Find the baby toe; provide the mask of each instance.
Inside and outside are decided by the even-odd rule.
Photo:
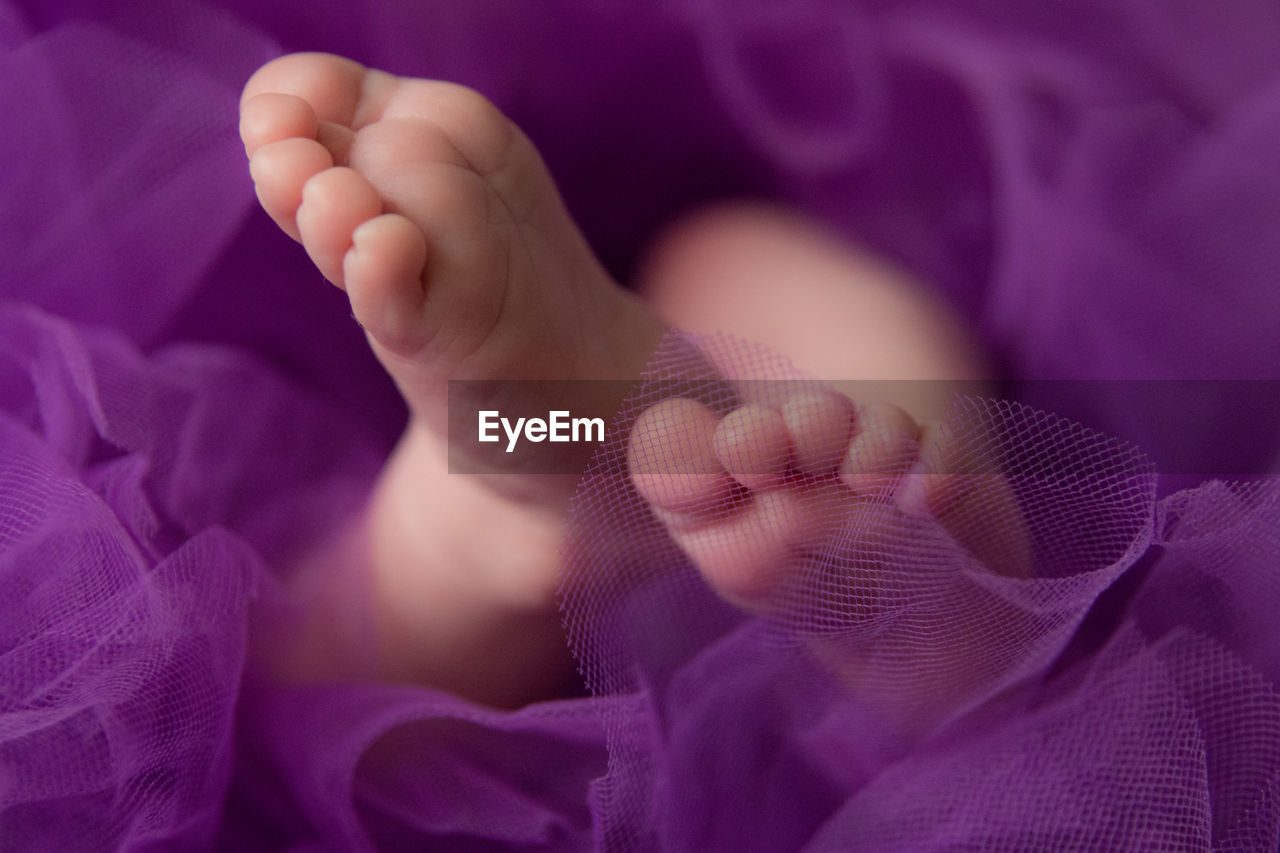
[[[296,240],[301,240],[297,222],[297,215],[303,200],[303,188],[311,178],[334,166],[330,153],[315,140],[298,137],[291,137],[262,145],[254,153],[250,161],[250,172],[255,184],[255,191],[262,206],[280,228]]]
[[[774,488],[782,484],[789,464],[791,444],[786,425],[781,414],[773,408],[759,405],[746,405],[732,412],[716,428],[713,441],[715,455],[723,466],[739,483],[750,489],[763,489]]]
[[[302,192],[302,202],[297,212],[297,225],[303,244],[314,263],[329,280],[340,287],[344,285],[343,260],[352,245],[352,236],[357,226],[382,213],[382,199],[370,183],[356,171],[343,167],[335,167],[316,174],[307,181]]]
[[[628,455],[628,464],[632,480],[641,496],[659,509],[681,514],[712,513],[730,499],[733,481],[714,453],[713,440],[720,418],[708,407],[687,398],[672,398],[658,403],[642,412],[632,429]]]
[[[382,347],[401,355],[410,355],[429,341],[430,331],[423,313],[425,297],[422,280],[428,249],[420,228],[399,214],[382,214],[360,224],[352,233],[352,246],[343,261],[343,276],[354,314],[366,331]]]
[[[279,93],[294,96],[307,102],[321,120],[351,124],[364,91],[367,72],[363,66],[351,60],[333,55],[320,53],[295,53],[276,58],[259,68],[246,83],[242,96],[242,106],[263,93]]]
[[[918,452],[919,426],[904,410],[890,404],[874,403],[859,407],[853,438],[849,443],[840,466],[840,479],[857,494],[871,495],[893,488],[916,459]]]
[[[267,92],[255,96],[245,101],[240,114],[239,131],[247,153],[251,157],[264,145],[292,138],[315,139],[319,128],[319,120],[311,106],[301,98],[283,93]]]
[[[815,475],[834,471],[842,462],[849,444],[854,422],[854,406],[846,396],[832,390],[820,389],[794,395],[781,405],[780,412],[790,434],[795,465],[804,474]]]

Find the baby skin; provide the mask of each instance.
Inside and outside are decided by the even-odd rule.
[[[276,59],[253,74],[242,95],[240,128],[260,204],[285,233],[300,242],[322,275],[345,292],[373,350],[407,401],[411,421],[353,529],[294,576],[301,595],[314,603],[314,619],[300,630],[287,664],[299,677],[373,677],[428,684],[479,702],[508,707],[558,695],[572,672],[556,604],[566,510],[574,479],[512,471],[506,456],[448,443],[448,380],[637,379],[669,328],[726,332],[767,345],[816,378],[974,380],[986,375],[975,349],[947,310],[904,278],[821,233],[815,226],[771,210],[741,207],[709,212],[674,229],[658,247],[634,294],[612,281],[578,232],[533,144],[499,110],[473,90],[440,81],[401,78],[328,54],[297,54]],[[726,418],[689,399],[667,399],[642,414],[631,433],[630,466],[635,487],[716,592],[747,609],[768,610],[770,593],[784,580],[790,551],[821,535],[835,508],[892,485],[922,454],[939,453],[928,424],[940,418],[945,394],[868,401],[813,387],[781,399],[749,399]],[[942,478],[902,498],[918,510],[941,513],[954,497]],[[371,626],[373,655],[357,661],[343,651],[363,641],[357,624]],[[598,408],[600,400],[555,400],[553,408]],[[458,402],[502,410],[500,381],[496,397]],[[1018,557],[999,570],[1019,572]]]

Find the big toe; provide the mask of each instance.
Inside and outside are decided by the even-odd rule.
[[[308,104],[319,121],[355,127],[374,119],[395,81],[394,76],[365,67],[354,61],[334,55],[319,53],[293,53],[270,61],[257,70],[246,83],[241,98],[242,114],[250,101],[263,94],[290,95]]]
[[[240,114],[239,132],[247,154],[251,158],[263,146],[289,138],[315,139],[319,129],[319,120],[313,107],[305,100],[294,95],[278,92],[263,92],[243,101]]]

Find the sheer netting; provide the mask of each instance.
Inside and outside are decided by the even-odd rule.
[[[1271,0],[1199,5],[1138,0],[828,0],[670,2],[358,0],[338,8],[243,0],[0,0],[0,258],[0,850],[1171,850],[1275,851],[1280,844],[1280,494],[1277,490],[1280,234],[1280,11]],[[257,66],[292,50],[329,50],[397,73],[459,81],[491,97],[537,144],[592,246],[625,282],[662,226],[718,198],[764,199],[799,210],[906,270],[959,310],[1008,382],[998,393],[956,395],[945,423],[946,451],[852,496],[827,492],[809,532],[748,595],[723,596],[632,485],[627,430],[612,432],[576,498],[562,596],[567,635],[585,678],[582,695],[502,713],[415,685],[286,683],[258,664],[264,642],[297,615],[286,591],[301,557],[359,510],[404,423],[405,410],[338,293],[258,208],[235,127],[239,89]],[[619,423],[674,395],[728,411],[760,380],[807,388],[782,359],[728,338],[668,340]],[[1129,380],[1200,380],[1223,393],[1134,395]],[[909,497],[932,484],[959,498],[930,513]]]
[[[1275,482],[1235,485],[1219,482],[1157,502],[1152,462],[1131,445],[1017,402],[957,395],[940,429],[944,451],[921,456],[876,487],[834,502],[820,500],[825,475],[810,473],[786,488],[810,490],[819,516],[785,562],[785,575],[743,609],[713,592],[692,555],[764,547],[733,521],[745,507],[728,504],[708,522],[710,542],[682,548],[633,485],[636,450],[631,433],[618,432],[598,457],[577,499],[566,590],[567,624],[592,691],[621,699],[604,714],[611,766],[596,788],[604,837],[625,848],[641,837],[651,849],[986,850],[1270,849],[1276,842],[1280,770],[1280,695],[1275,688],[1275,633],[1257,602],[1274,600],[1280,543],[1280,493]],[[752,398],[803,393],[809,385],[781,359],[741,341],[679,337],[669,339],[618,420],[625,424],[664,399],[694,399],[724,414]],[[1117,614],[1097,600],[1122,574],[1155,575]],[[901,501],[913,476],[949,494],[945,509],[927,514]],[[664,423],[665,438],[679,446],[690,426],[676,417]],[[703,472],[671,469],[671,477],[697,477]]]

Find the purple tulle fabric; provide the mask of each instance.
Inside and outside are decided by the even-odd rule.
[[[1280,380],[1280,50],[1280,8],[1261,0],[1209,5],[1149,0],[857,0],[464,3],[406,0],[325,6],[271,2],[0,2],[0,98],[9,127],[0,140],[0,722],[0,850],[1276,850],[1280,842],[1280,489],[1275,478],[1280,426],[1265,384],[1230,407],[1164,396],[1136,406],[1119,380]],[[487,93],[537,142],[591,243],[623,280],[661,225],[718,197],[757,197],[794,205],[910,269],[958,308],[1002,366],[1014,398],[1033,380],[1092,379],[1091,394],[1038,392],[1031,404],[964,397],[948,416],[957,434],[988,435],[1006,463],[1035,548],[1030,579],[992,574],[928,520],[884,512],[870,527],[850,526],[806,562],[783,609],[751,617],[713,595],[628,487],[620,437],[603,449],[576,499],[563,601],[567,634],[587,684],[584,696],[498,713],[425,688],[372,684],[286,685],[255,668],[252,636],[275,617],[288,567],[363,501],[405,415],[344,302],[257,208],[235,127],[238,90],[273,55],[328,49],[395,72],[457,80]],[[697,340],[670,340],[629,406],[654,401],[664,380],[705,371]],[[891,701],[931,678],[947,685],[921,723]],[[788,369],[744,345],[719,358],[784,378]],[[841,566],[878,579],[873,593],[840,577]]]

